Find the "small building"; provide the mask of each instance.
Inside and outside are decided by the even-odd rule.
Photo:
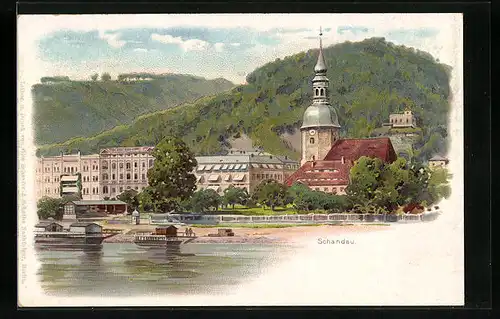
[[[155,230],[155,234],[158,235],[164,235],[170,237],[177,237],[177,234],[178,228],[172,225],[165,227],[157,227]]]
[[[97,234],[102,233],[102,226],[99,225],[95,223],[78,222],[76,223],[72,223],[70,226],[70,232],[78,233],[93,234]]]
[[[394,128],[415,128],[416,126],[416,119],[413,113],[409,110],[406,110],[402,113],[390,114],[389,119],[389,123],[383,126],[385,126],[389,125]]]
[[[431,168],[436,168],[438,167],[445,168],[448,166],[449,160],[448,158],[439,155],[435,155],[430,159],[428,160],[430,169]]]
[[[74,215],[83,214],[89,212],[93,212],[111,214],[121,214],[125,212],[127,208],[127,204],[125,202],[117,200],[82,200],[69,202],[64,206],[64,215]]]
[[[35,231],[55,232],[58,232],[63,231],[63,227],[62,225],[55,222],[49,221],[41,221],[36,225],[35,226]]]
[[[135,209],[132,213],[132,224],[134,224],[139,225],[140,223],[140,215],[138,211],[136,210]]]

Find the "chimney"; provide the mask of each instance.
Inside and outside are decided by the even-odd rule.
[[[343,155],[341,158],[341,163],[344,164],[345,164],[345,160]]]

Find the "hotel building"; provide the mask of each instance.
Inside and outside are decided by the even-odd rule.
[[[79,152],[75,154],[38,158],[36,173],[36,193],[37,199],[46,196],[55,198],[80,192],[83,200],[101,200],[105,198],[114,198],[126,190],[132,189],[139,192],[148,186],[147,171],[154,165],[154,159],[151,153],[154,147],[146,146],[144,147],[118,147],[101,149],[99,154],[83,155]],[[229,185],[244,188],[251,192],[257,184],[266,179],[274,179],[283,183],[289,176],[299,168],[299,163],[288,158],[257,151],[241,151],[231,150],[227,156],[202,156],[196,157],[198,165],[193,172],[197,179],[197,189],[210,188],[216,190],[221,194]]]

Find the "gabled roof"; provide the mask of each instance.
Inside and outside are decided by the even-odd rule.
[[[37,227],[46,227],[53,224],[56,224],[62,227],[62,225],[53,221],[40,221],[39,223],[34,226]]]
[[[285,181],[285,185],[291,186],[296,182],[300,182],[308,186],[347,185],[349,182],[349,171],[353,164],[347,161],[343,163],[340,161],[329,161],[321,160],[319,161],[309,161],[305,163]]]
[[[345,160],[355,161],[364,156],[381,159],[382,161],[391,163],[397,159],[397,157],[392,144],[390,138],[386,137],[380,138],[350,139],[341,139],[334,143],[332,147],[325,157],[324,160],[330,161],[341,160],[343,156]]]
[[[92,225],[96,225],[100,227],[101,227],[100,225],[95,223],[89,222],[78,222],[70,224],[70,227],[86,227]]]

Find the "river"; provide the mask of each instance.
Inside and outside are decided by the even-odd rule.
[[[40,265],[37,275],[42,288],[47,295],[80,297],[91,296],[122,297],[171,293],[172,294],[223,294],[233,286],[257,277],[265,268],[293,251],[291,246],[236,244],[194,244],[182,245],[178,253],[167,253],[161,249],[144,249],[129,243],[109,243],[103,245],[102,250],[97,252],[71,251],[36,251],[37,258]]]

